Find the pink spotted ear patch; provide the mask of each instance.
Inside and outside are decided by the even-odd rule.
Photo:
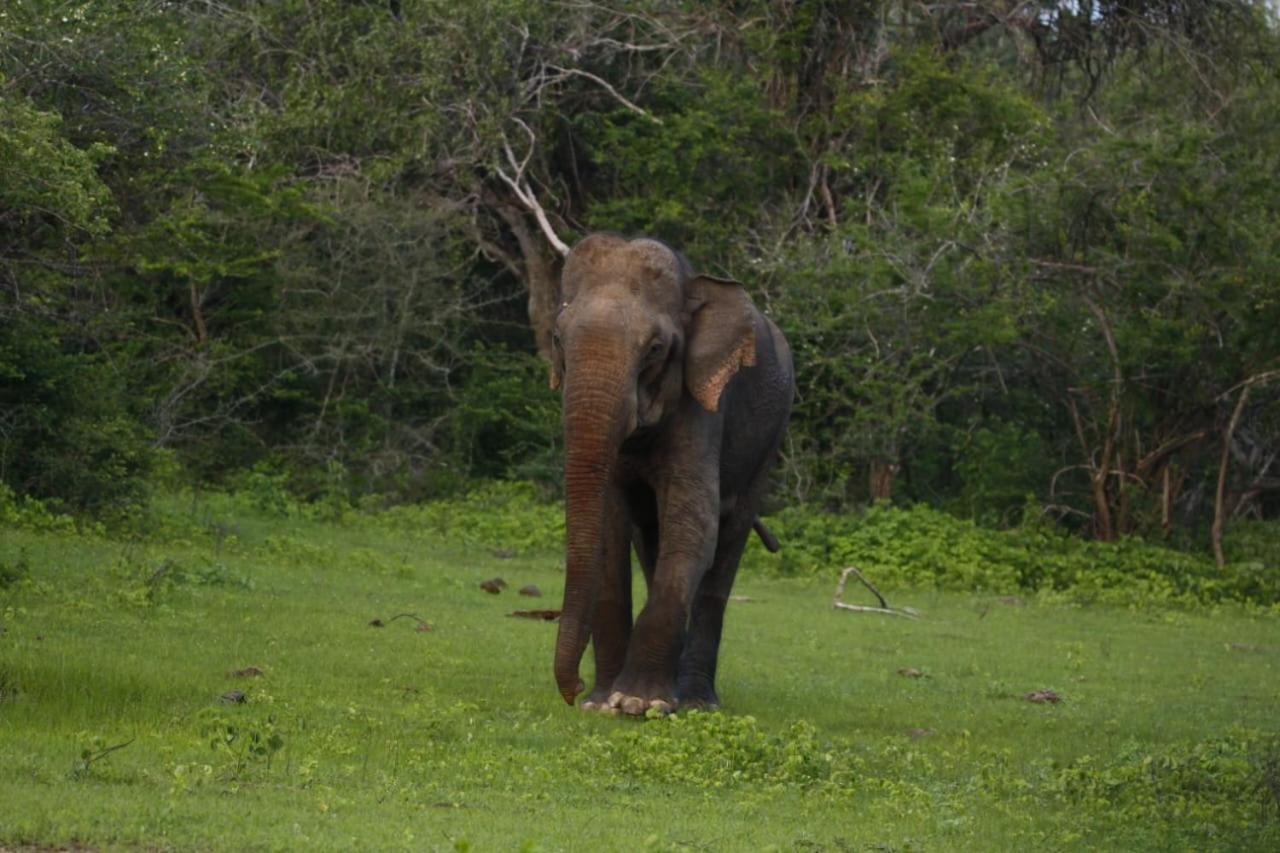
[[[709,377],[692,390],[693,397],[708,411],[713,412],[717,411],[720,398],[725,387],[741,366],[755,366],[755,347],[754,330],[751,330],[739,343],[739,344]]]

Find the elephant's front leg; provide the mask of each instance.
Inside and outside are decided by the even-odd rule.
[[[632,630],[632,615],[630,543],[631,522],[621,495],[615,490],[609,497],[605,510],[603,575],[592,624],[592,642],[595,664],[595,686],[580,705],[585,710],[605,710],[616,679],[623,668]]]
[[[718,708],[720,703],[715,687],[718,654],[726,605],[746,542],[751,532],[754,517],[753,504],[721,520],[718,545],[711,566],[702,579],[692,608],[687,636],[679,671],[678,697],[681,707]]]
[[[651,709],[666,713],[677,707],[676,680],[694,593],[713,555],[717,532],[718,514],[715,509],[715,493],[710,489],[670,501],[661,516],[656,567],[646,603],[636,621],[623,668],[608,699],[608,705],[630,715],[640,715]]]

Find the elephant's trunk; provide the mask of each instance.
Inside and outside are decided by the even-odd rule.
[[[577,671],[591,632],[591,623],[604,566],[604,535],[611,482],[629,418],[627,384],[630,369],[623,358],[614,358],[612,362],[593,359],[566,375],[564,399],[565,453],[566,569],[565,589],[556,645],[554,671],[560,694],[570,705],[584,688]]]

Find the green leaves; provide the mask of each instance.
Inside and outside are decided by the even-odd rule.
[[[737,254],[743,231],[758,222],[762,207],[777,201],[780,188],[797,179],[800,162],[798,141],[788,129],[785,115],[763,100],[755,82],[707,67],[692,80],[663,81],[652,96],[652,119],[619,107],[603,113],[585,113],[572,120],[597,177],[589,189],[590,225],[598,229],[658,236],[698,257],[722,257]]]
[[[0,235],[7,235],[5,254],[29,240],[38,246],[57,249],[60,243],[72,243],[107,233],[115,205],[110,191],[97,174],[97,166],[114,151],[109,145],[95,142],[81,149],[66,138],[61,117],[55,112],[39,110],[30,100],[12,87],[0,72]]]

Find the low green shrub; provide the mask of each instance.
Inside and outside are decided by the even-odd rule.
[[[1238,601],[1268,607],[1280,606],[1280,525],[1264,522],[1241,524],[1227,535],[1229,563],[1220,570],[1207,555],[1130,538],[1112,544],[1084,540],[1041,520],[1032,506],[1024,514],[1031,520],[1009,530],[996,530],[921,504],[904,508],[879,503],[859,513],[829,513],[804,505],[788,507],[766,519],[783,546],[780,554],[769,554],[753,536],[743,561],[746,570],[786,576],[832,576],[845,565],[857,565],[883,589],[908,588],[959,591],[1039,593],[1076,602],[1134,606],[1185,606]],[[461,496],[385,508],[372,499],[353,506],[337,488],[312,501],[299,501],[286,486],[286,475],[256,469],[243,475],[238,491],[158,495],[124,531],[148,538],[193,539],[209,536],[234,543],[239,519],[265,516],[298,523],[325,522],[379,529],[461,546],[524,554],[560,552],[564,543],[564,506],[533,483],[506,481],[482,482]],[[28,498],[18,498],[0,483],[0,525],[75,531],[76,521]]]
[[[758,791],[798,789],[819,797],[848,798],[882,797],[921,802],[945,810],[960,792],[939,782],[976,766],[982,768],[975,793],[994,802],[1015,802],[1018,808],[1070,808],[1105,816],[1117,826],[1147,826],[1192,818],[1207,834],[1272,840],[1280,836],[1280,742],[1274,736],[1243,729],[1203,741],[1176,742],[1156,751],[1135,742],[1102,759],[1086,754],[1064,765],[1051,760],[1022,764],[1006,751],[974,744],[929,755],[895,738],[869,744],[822,738],[810,724],[801,720],[777,732],[766,731],[753,717],[693,711],[668,717],[661,724],[621,728],[582,739],[570,760],[588,774],[615,786],[654,783],[681,785],[704,790],[735,789]]]
[[[561,503],[541,498],[536,487],[530,483],[495,481],[480,485],[461,497],[432,501],[422,504],[396,506],[370,515],[363,522],[402,532],[413,532],[473,547],[500,548],[522,553],[560,550],[564,545],[564,512]]]
[[[1280,740],[1256,732],[1238,731],[1205,741],[1175,744],[1158,753],[1150,753],[1135,743],[1122,748],[1118,756],[1102,762],[1086,754],[1063,768],[1047,768],[1037,786],[1049,799],[1084,810],[1109,812],[1122,821],[1150,825],[1190,818],[1210,832],[1237,839],[1242,830],[1275,840],[1280,836]]]
[[[787,575],[825,574],[850,564],[859,566],[884,588],[905,587],[979,591],[1064,593],[1074,600],[1118,604],[1188,604],[1237,601],[1269,606],[1280,603],[1280,548],[1267,549],[1260,544],[1276,537],[1273,524],[1247,533],[1247,557],[1219,569],[1208,556],[1174,549],[1132,538],[1110,543],[1083,540],[1037,520],[1010,530],[993,530],[923,505],[903,509],[880,503],[859,514],[823,513],[804,506],[787,508],[767,521],[783,545],[780,555],[770,556],[754,542],[749,549],[746,564]]]
[[[124,378],[111,358],[81,351],[64,339],[66,331],[49,322],[8,309],[0,326],[0,408],[5,426],[0,432],[0,479],[19,492],[53,502],[75,511],[107,516],[136,505],[144,498],[145,480],[153,458],[153,437],[138,415]],[[37,314],[53,316],[60,310],[56,301]]]
[[[628,727],[612,734],[587,737],[578,747],[578,759],[594,773],[633,779],[663,781],[709,788],[759,787],[839,790],[851,787],[850,756],[833,752],[830,745],[821,743],[813,726],[803,721],[794,722],[784,732],[770,733],[761,728],[754,717],[692,711],[665,718],[661,726]]]
[[[76,528],[76,518],[52,509],[48,503],[27,495],[18,496],[6,483],[0,481],[0,526],[52,532],[74,532]]]
[[[7,589],[30,579],[30,566],[25,553],[19,552],[17,559],[6,559],[0,558],[0,590]]]
[[[854,564],[872,573],[877,582],[892,586],[932,587],[957,590],[982,589],[1012,589],[1021,586],[1020,570],[1024,569],[1027,556],[1009,542],[974,524],[921,505],[905,511],[879,503],[860,515],[817,512],[807,507],[790,507],[767,521],[783,545],[774,569],[784,575],[812,575]],[[758,552],[753,552],[754,562],[761,562]]]

